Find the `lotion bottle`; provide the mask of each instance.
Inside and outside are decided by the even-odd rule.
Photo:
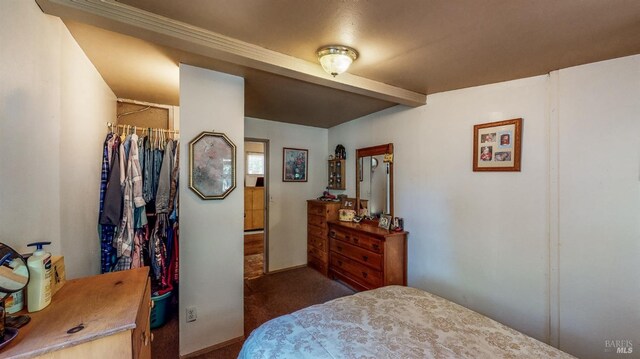
[[[35,312],[43,309],[50,304],[51,298],[51,289],[50,285],[52,261],[51,260],[51,254],[44,251],[43,248],[44,245],[48,245],[52,242],[36,242],[27,245],[30,246],[36,246],[36,251],[28,258],[27,263],[30,275],[30,279],[27,288],[27,306],[28,312]]]

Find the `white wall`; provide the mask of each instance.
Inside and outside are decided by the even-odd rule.
[[[545,116],[546,76],[443,93],[429,96],[426,106],[412,109],[397,107],[329,129],[329,148],[341,143],[347,147],[347,165],[348,193],[355,195],[355,149],[392,142],[394,146],[395,215],[405,218],[405,226],[410,233],[408,241],[408,281],[410,285],[420,287],[464,305],[539,338],[545,338],[547,325],[546,316],[547,285],[545,279],[547,269],[546,212],[546,158],[544,148],[538,147],[545,142],[546,124]],[[521,173],[472,173],[472,130],[474,124],[517,117],[525,118],[525,140],[523,144],[523,168]]]
[[[99,198],[101,166],[104,139],[107,132],[106,122],[114,122],[116,115],[115,96],[64,26],[62,26],[62,63],[60,155],[60,236],[65,262],[65,268],[71,277],[85,276],[100,273],[100,242],[96,231],[99,208]],[[86,195],[78,196],[79,192]]]
[[[180,173],[181,183],[179,191],[180,201],[180,287],[179,309],[180,329],[180,354],[184,355],[243,336],[243,213],[244,197],[242,181],[244,170],[244,162],[241,157],[244,152],[244,83],[242,78],[181,64],[180,69],[180,95],[181,109],[180,130],[181,134]],[[188,187],[189,150],[188,142],[202,132],[212,130],[226,134],[237,146],[236,181],[237,187],[224,200],[203,200]],[[189,306],[196,306],[198,319],[194,322],[185,323],[185,308]]]
[[[116,98],[59,19],[42,13],[34,1],[5,0],[0,3],[0,22],[4,26],[0,34],[2,53],[0,57],[0,114],[0,240],[22,252],[27,252],[26,244],[34,241],[51,241],[52,245],[49,249],[52,253],[65,255],[66,275],[71,278],[100,273],[99,241],[96,230],[101,163],[101,150],[106,132],[106,122],[115,119]]]
[[[354,194],[355,148],[391,142],[395,145],[395,214],[404,217],[408,232],[408,284],[433,292],[491,317],[541,340],[557,344],[562,349],[585,358],[601,358],[604,352],[604,341],[610,339],[640,341],[640,281],[636,278],[640,270],[640,192],[640,147],[639,132],[640,57],[636,56],[562,70],[543,76],[430,95],[426,106],[412,109],[399,106],[329,129],[329,149],[341,142],[348,148],[348,194]],[[473,124],[524,117],[522,171],[517,173],[473,173],[471,152]]]
[[[559,239],[559,312],[560,346],[583,358],[621,357],[614,352],[605,353],[605,340],[633,340],[633,355],[622,356],[640,358],[640,241],[640,55],[562,70],[559,73],[559,99],[557,107],[559,131]]]
[[[327,184],[327,161],[329,153],[327,145],[328,130],[324,129],[251,118],[245,118],[245,136],[250,138],[269,139],[269,175],[268,179],[269,203],[269,222],[268,226],[269,240],[269,271],[277,270],[306,264],[307,260],[306,221],[306,200],[320,197]],[[282,182],[283,147],[309,149],[308,182]]]

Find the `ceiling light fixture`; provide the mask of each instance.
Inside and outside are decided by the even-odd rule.
[[[318,58],[324,70],[328,73],[335,77],[336,76],[346,71],[353,61],[357,60],[358,54],[355,49],[349,47],[338,45],[332,45],[330,46],[322,47],[317,52]]]

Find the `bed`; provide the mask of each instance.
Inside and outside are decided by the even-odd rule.
[[[440,297],[418,289],[400,286],[387,286],[330,301],[326,303],[309,307],[271,320],[254,330],[244,344],[239,356],[243,359],[276,358],[475,358],[575,358],[570,355],[512,329],[482,315]]]

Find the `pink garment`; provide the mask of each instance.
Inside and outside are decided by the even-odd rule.
[[[138,229],[135,231],[134,240],[134,246],[132,254],[132,259],[131,268],[137,268],[144,267],[144,261],[142,253],[143,246],[148,239],[148,226],[144,226],[144,228]]]

